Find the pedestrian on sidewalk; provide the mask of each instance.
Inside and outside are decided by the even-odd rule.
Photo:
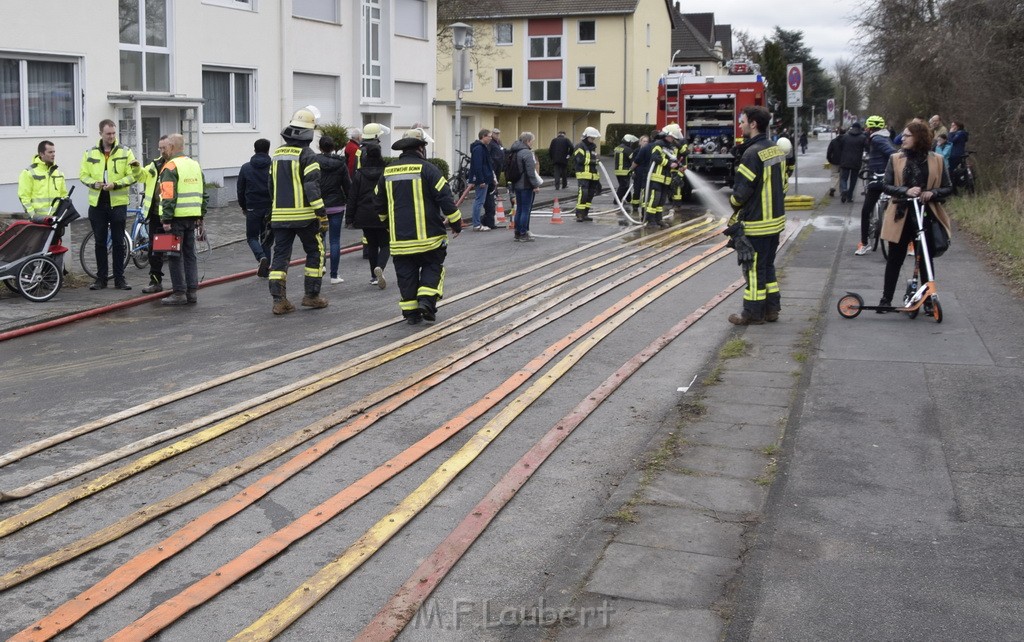
[[[80,181],[89,189],[89,203],[88,216],[94,236],[97,271],[96,278],[90,289],[97,290],[106,288],[108,279],[112,270],[116,289],[131,290],[123,274],[126,261],[125,232],[130,187],[135,181],[135,168],[139,165],[131,149],[120,145],[117,139],[117,129],[113,120],[105,119],[99,123],[100,141],[84,153],[80,169]],[[108,239],[111,245],[113,265],[108,264]]]
[[[799,145],[801,150],[801,154],[805,154],[808,144],[808,137],[806,131],[801,131],[799,139]]]
[[[320,154],[315,155],[320,168],[320,182],[321,194],[328,219],[328,234],[330,258],[330,283],[339,284],[345,280],[338,273],[341,245],[340,241],[341,229],[343,225],[348,194],[351,188],[351,182],[344,158],[336,154],[337,147],[335,141],[330,136],[322,135],[319,142]]]
[[[250,160],[241,166],[236,183],[236,193],[238,202],[246,218],[246,241],[257,262],[257,277],[268,278],[271,259],[271,249],[273,237],[269,232],[271,209],[271,159],[269,153],[271,142],[267,139],[260,138],[254,142],[254,153]]]
[[[741,156],[734,178],[733,192],[729,202],[735,210],[725,234],[731,237],[730,246],[735,247],[746,283],[742,312],[728,316],[729,322],[735,325],[757,325],[778,320],[781,307],[781,297],[774,264],[780,234],[785,225],[784,180],[785,152],[767,138],[766,134],[771,116],[764,107],[745,107],[738,121],[745,139],[739,150]]]
[[[951,237],[950,220],[942,205],[942,201],[953,193],[953,186],[942,155],[932,152],[931,130],[926,123],[916,120],[908,123],[902,134],[900,151],[892,155],[885,171],[884,192],[894,197],[886,209],[880,238],[889,243],[882,296],[878,306],[891,306],[901,270],[910,244],[916,237],[918,231],[917,222],[910,203],[896,199],[920,198],[926,208],[925,221],[927,226],[931,217],[931,224],[941,224]],[[917,267],[922,275],[926,273],[923,264],[923,252],[919,250],[916,254]]]
[[[567,189],[568,166],[574,149],[571,141],[566,136],[565,131],[558,131],[556,137],[552,139],[549,145],[549,156],[553,165],[554,185],[554,190]]]
[[[854,191],[866,148],[867,140],[862,130],[859,122],[854,122],[842,138],[840,150],[840,186],[842,202],[852,202]]]
[[[168,135],[162,135],[157,142],[160,155],[144,167],[140,167],[136,174],[136,180],[143,185],[143,200],[141,206],[142,211],[146,216],[150,240],[155,235],[164,231],[163,224],[161,220],[161,203],[159,185],[159,178],[164,166],[171,156],[171,147]],[[163,274],[164,252],[153,252],[153,243],[149,242],[147,250],[150,278],[150,282],[141,292],[147,294],[161,292],[163,288],[162,280]]]
[[[488,231],[496,228],[495,217],[496,213],[495,192],[497,184],[497,180],[492,159],[490,154],[491,130],[481,129],[478,134],[478,140],[473,142],[470,146],[470,153],[471,161],[468,180],[475,188],[475,198],[472,210],[472,227],[474,231]]]
[[[436,301],[443,296],[444,268],[448,241],[445,222],[452,228],[454,240],[461,232],[461,213],[456,205],[449,185],[438,168],[426,160],[426,146],[434,141],[420,128],[407,130],[402,139],[392,144],[392,149],[401,152],[399,158],[386,168],[377,185],[376,209],[387,226],[398,286],[401,294],[400,309],[408,324],[415,325],[424,321],[433,322],[436,318]]]
[[[375,207],[375,191],[385,167],[380,147],[376,146],[367,149],[362,156],[362,165],[354,175],[345,213],[346,226],[362,229],[364,244],[364,257],[368,260],[371,277],[370,284],[382,289],[386,287],[384,272],[390,256],[388,229],[380,219],[379,212]]]
[[[197,304],[198,274],[198,263],[196,250],[195,231],[206,213],[208,200],[203,173],[198,162],[184,155],[184,137],[180,134],[173,134],[168,137],[168,158],[160,174],[161,221],[165,232],[169,232],[180,238],[180,251],[169,253],[167,263],[172,285],[173,293],[161,301],[163,305]]]
[[[834,198],[836,190],[840,188],[840,169],[842,138],[844,131],[840,128],[837,133],[829,143],[826,152],[826,166],[830,171],[830,177],[829,196]]]
[[[542,183],[539,173],[536,157],[532,149],[536,138],[532,132],[524,131],[509,150],[514,156],[513,161],[519,169],[519,175],[513,186],[516,195],[515,228],[514,242],[534,242],[534,236],[529,232],[530,218],[534,199]]]

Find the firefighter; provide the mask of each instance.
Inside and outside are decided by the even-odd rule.
[[[646,209],[646,225],[651,228],[658,227],[663,228],[668,227],[668,223],[663,220],[663,209],[670,196],[672,177],[679,165],[677,154],[678,143],[682,141],[682,133],[678,124],[672,123],[667,125],[662,129],[660,138],[651,150],[650,191],[647,198]]]
[[[639,140],[635,135],[625,134],[622,138],[621,143],[613,149],[614,171],[618,183],[616,194],[620,203],[625,207],[624,197],[629,189],[631,169]],[[624,216],[619,215],[619,224],[623,226],[628,224]]]
[[[600,191],[600,180],[598,164],[599,160],[598,155],[597,141],[602,137],[595,127],[587,127],[583,132],[580,143],[576,146],[573,156],[578,189],[578,198],[575,213],[576,222],[588,222],[593,220],[589,215],[593,199]]]
[[[634,218],[638,215],[644,202],[647,185],[647,179],[650,167],[651,152],[656,142],[661,136],[660,130],[653,130],[650,136],[642,136],[638,144],[638,149],[635,154],[631,166],[633,181],[633,189],[630,204]]]
[[[409,325],[415,325],[424,320],[432,323],[436,318],[436,301],[443,296],[447,241],[446,220],[453,231],[453,240],[461,231],[461,213],[456,205],[448,182],[438,168],[426,160],[426,146],[433,141],[420,127],[405,132],[403,138],[392,144],[391,149],[401,152],[398,159],[385,168],[376,188],[375,206],[389,231],[390,247],[401,297],[399,305],[403,315]]]
[[[272,311],[276,316],[293,312],[294,307],[287,298],[286,280],[294,239],[298,237],[306,254],[304,273],[304,295],[301,305],[315,309],[327,307],[328,301],[320,295],[324,268],[324,253],[323,236],[329,225],[319,187],[320,170],[315,153],[310,147],[319,112],[313,105],[297,111],[281,133],[285,143],[273,152],[271,170],[271,190],[272,194],[271,227],[274,234],[274,249],[268,287],[273,299]]]
[[[671,200],[674,207],[682,203],[683,200],[687,198],[692,190],[687,181],[685,173],[687,168],[688,146],[683,140],[679,140],[676,159],[677,161],[677,167],[673,173],[671,181]]]
[[[54,199],[67,197],[68,193],[64,174],[55,163],[55,146],[51,141],[43,140],[37,146],[37,154],[32,160],[30,166],[21,172],[19,179],[18,196],[26,213],[33,222],[43,222],[49,213]]]
[[[729,201],[735,211],[725,234],[732,238],[728,245],[735,248],[746,282],[741,313],[729,315],[728,321],[735,325],[755,325],[778,321],[781,305],[781,299],[774,264],[780,234],[786,223],[784,206],[786,153],[765,136],[771,116],[765,108],[745,107],[739,120],[745,139],[734,178],[733,192]]]
[[[381,137],[390,134],[390,128],[384,125],[377,123],[370,123],[363,127],[361,140],[355,154],[354,167],[356,171],[362,167],[362,157],[368,147],[373,146],[380,147],[381,143]]]

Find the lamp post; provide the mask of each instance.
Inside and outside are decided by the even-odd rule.
[[[453,88],[456,92],[455,99],[455,107],[454,140],[455,150],[452,168],[458,168],[460,160],[458,154],[461,150],[462,142],[461,120],[462,116],[462,96],[465,83],[465,64],[466,50],[469,46],[469,40],[472,34],[472,27],[464,23],[459,22],[451,24],[454,52],[453,60]]]

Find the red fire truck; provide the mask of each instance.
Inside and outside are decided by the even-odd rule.
[[[696,172],[712,183],[722,186],[732,186],[735,161],[732,150],[738,138],[743,142],[737,119],[746,106],[764,106],[766,101],[765,83],[757,67],[749,61],[731,61],[728,65],[728,75],[716,76],[700,76],[692,66],[671,67],[660,79],[658,93],[657,125],[659,129],[670,123],[678,123],[682,129],[689,149],[687,172]]]

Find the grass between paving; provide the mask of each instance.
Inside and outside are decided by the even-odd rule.
[[[1020,215],[1024,208],[1024,189],[993,191],[974,196],[953,199],[947,205],[948,212],[961,229],[988,247],[990,261],[994,270],[1009,280],[1019,296],[1024,294],[1024,218]]]

